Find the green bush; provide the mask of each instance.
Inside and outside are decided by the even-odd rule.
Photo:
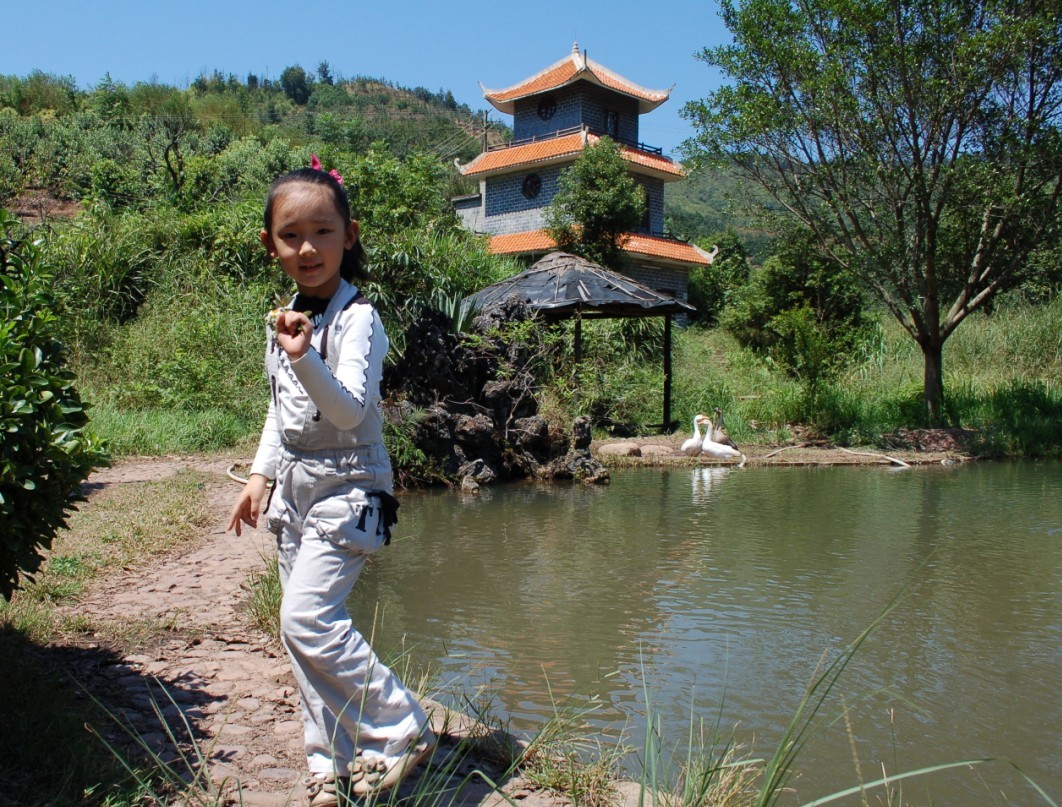
[[[718,252],[712,264],[690,268],[688,301],[698,309],[691,317],[692,321],[704,324],[716,324],[721,313],[734,295],[749,279],[749,266],[746,250],[735,232],[731,230],[700,241],[700,246],[709,250],[718,247]]]
[[[64,526],[75,502],[81,499],[81,485],[92,469],[107,463],[102,443],[85,429],[88,420],[85,408],[74,385],[74,375],[66,366],[64,348],[56,338],[58,329],[52,270],[42,262],[38,245],[15,236],[17,223],[0,208],[0,382],[5,393],[0,403],[0,572],[0,593],[9,600],[21,574],[32,578],[58,530]]]
[[[768,357],[803,385],[812,397],[819,384],[858,353],[872,333],[873,319],[865,316],[865,301],[852,276],[841,266],[815,249],[806,233],[790,232],[780,243],[776,251],[733,296],[719,321],[740,343]]]

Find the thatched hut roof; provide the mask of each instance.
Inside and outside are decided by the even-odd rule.
[[[545,256],[523,272],[487,287],[469,297],[481,309],[491,308],[515,296],[548,319],[572,318],[577,312],[584,316],[609,318],[654,316],[694,312],[694,307],[678,299],[665,296],[624,276],[611,272],[588,260],[571,254],[555,251]]]

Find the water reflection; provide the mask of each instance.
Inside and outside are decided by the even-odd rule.
[[[702,467],[691,470],[691,503],[695,505],[703,504],[711,497],[713,489],[718,490],[731,470],[729,467]]]
[[[364,624],[378,611],[377,643],[384,652],[408,645],[468,691],[490,685],[516,728],[534,731],[552,714],[553,701],[601,699],[592,719],[597,729],[614,733],[627,724],[637,741],[645,708],[643,681],[670,737],[684,736],[691,715],[741,725],[761,753],[770,753],[825,652],[830,659],[904,589],[900,604],[869,640],[842,680],[864,772],[888,760],[891,772],[975,756],[1001,755],[1016,759],[1052,793],[1062,781],[1058,744],[1062,617],[1059,606],[1062,463],[1017,463],[917,469],[901,473],[879,468],[730,469],[713,467],[617,473],[608,488],[533,484],[485,489],[478,497],[440,491],[403,496],[401,538],[377,558],[356,589],[354,607]],[[851,743],[839,724],[803,756],[800,792],[806,799],[855,782]],[[934,777],[932,796],[940,803],[971,803],[970,778]]]

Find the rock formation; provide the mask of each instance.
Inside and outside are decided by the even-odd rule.
[[[608,471],[590,455],[590,419],[577,418],[571,439],[561,424],[551,423],[539,414],[538,385],[531,368],[536,355],[535,346],[506,335],[511,325],[529,320],[533,312],[525,305],[513,300],[474,319],[470,339],[454,333],[447,315],[428,309],[403,333],[404,351],[399,361],[385,369],[383,384],[386,417],[426,459],[437,479],[473,491],[481,485],[524,478],[572,479],[595,483],[608,482]],[[402,452],[395,452],[396,474],[400,481],[410,481],[410,475],[404,475]]]

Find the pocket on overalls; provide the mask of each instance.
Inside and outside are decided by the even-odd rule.
[[[305,521],[306,534],[311,534],[357,553],[370,554],[376,551],[383,545],[384,537],[380,521],[382,512],[378,502],[367,498],[358,490],[359,495],[332,495],[314,504]]]
[[[264,517],[265,528],[270,532],[279,536],[286,526],[291,526],[294,522],[293,513],[287,501],[283,491],[279,490],[279,481],[274,481],[270,487]]]

